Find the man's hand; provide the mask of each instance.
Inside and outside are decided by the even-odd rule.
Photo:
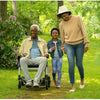
[[[43,57],[49,58],[49,54],[47,54]]]
[[[21,56],[21,54],[19,52],[17,56]]]
[[[54,45],[51,49],[51,50],[55,50],[55,46]]]
[[[84,47],[84,52],[87,52],[88,51],[88,47]]]

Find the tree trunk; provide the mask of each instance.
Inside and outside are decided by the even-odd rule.
[[[72,7],[73,7],[76,2],[77,1],[69,1]]]
[[[13,12],[15,16],[18,15],[17,8],[17,6],[16,1],[14,1],[12,0],[12,6]]]
[[[6,20],[7,16],[7,1],[0,1],[0,15],[3,21]]]
[[[0,2],[0,18],[1,16],[1,0]]]
[[[63,5],[63,0],[62,1],[58,1],[58,6],[57,11],[58,13],[59,7]],[[57,19],[57,28],[59,28],[59,21]]]
[[[59,7],[63,5],[63,0],[62,1],[58,1],[58,10],[59,8]]]

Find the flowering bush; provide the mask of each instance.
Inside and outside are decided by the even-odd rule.
[[[18,49],[20,45],[20,43],[25,35],[23,34],[25,31],[25,30],[21,24],[19,24],[21,23],[17,21],[15,16],[11,15],[8,20],[2,21],[2,18],[0,18],[0,67],[11,68],[15,68],[17,65],[18,60],[17,59]]]

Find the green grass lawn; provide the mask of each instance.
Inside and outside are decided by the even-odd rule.
[[[9,98],[16,99],[28,99],[26,98],[33,99],[100,99],[100,64],[100,39],[90,39],[89,51],[84,55],[84,62],[85,80],[85,87],[84,89],[80,89],[79,86],[80,82],[80,78],[77,67],[75,67],[75,81],[76,91],[74,93],[70,93],[69,90],[71,87],[69,80],[68,67],[68,63],[66,55],[64,55],[63,59],[62,74],[61,87],[60,89],[56,89],[53,83],[54,82],[51,82],[51,87],[50,86],[49,90],[45,90],[45,87],[40,87],[40,89],[28,89],[24,87],[22,87],[19,91],[18,86],[18,70],[12,70],[0,69],[0,99],[11,99]],[[51,61],[51,57],[48,61],[49,68],[48,73],[50,76],[52,75]],[[48,41],[49,35],[48,36],[44,35],[45,36],[41,35],[39,36],[41,37],[47,41]],[[53,77],[51,77],[51,81],[52,81],[52,78]]]

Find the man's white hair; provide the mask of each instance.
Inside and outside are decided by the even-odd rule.
[[[33,24],[32,26],[31,24],[30,31],[32,27],[36,27],[39,32],[39,26],[37,24]]]

